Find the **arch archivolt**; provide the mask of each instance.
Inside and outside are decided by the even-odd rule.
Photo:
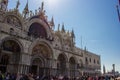
[[[51,44],[47,41],[43,39],[39,38],[37,38],[32,44],[31,42],[31,46],[29,48],[29,50],[28,50],[31,56],[31,71],[32,73],[36,73],[41,75],[45,74],[49,74],[49,71],[52,65],[53,53],[53,48]]]
[[[69,62],[71,58],[74,59],[76,64],[78,63],[77,57],[73,56],[69,56]]]
[[[29,51],[30,55],[36,55],[36,53],[40,53],[41,54],[39,55],[44,54],[50,58],[53,58],[53,48],[51,44],[47,41],[43,39],[39,39],[39,38],[35,40],[31,45],[28,51]],[[35,53],[35,51],[36,51],[36,52]],[[45,56],[44,55],[44,57],[45,57]]]
[[[2,39],[0,43],[1,50],[0,55],[0,64],[1,62],[0,66],[0,70],[3,72],[9,71],[10,72],[14,72],[18,71],[18,66],[20,65],[18,65],[21,60],[21,55],[23,54],[21,54],[23,51],[23,45],[20,40],[17,39],[13,37],[9,36],[7,37],[2,38]],[[10,69],[6,68],[9,67],[10,64],[11,65]],[[14,69],[15,70],[12,70],[12,66]],[[15,64],[17,65],[14,65]]]
[[[47,33],[47,37],[51,37],[52,35],[49,29],[49,27],[46,23],[39,19],[33,19],[29,21],[27,25],[26,29],[29,33],[29,30],[30,26],[34,23],[38,23],[42,25],[45,29]]]
[[[45,62],[44,57],[43,57],[39,54],[40,55],[36,55],[32,56],[31,61],[31,65],[40,65],[41,67],[45,66]],[[35,64],[34,60],[36,60],[37,59],[41,62],[36,62]],[[36,64],[37,63],[39,64]]]
[[[12,26],[17,27],[21,29],[23,29],[23,21],[22,17],[18,14],[17,15],[13,13],[9,13],[5,15],[3,22],[4,22]]]
[[[24,52],[23,45],[24,44],[20,43],[22,42],[17,39],[13,37],[9,36],[2,38],[0,43],[0,47],[2,47],[3,42],[10,40],[15,41],[20,47],[20,52]]]

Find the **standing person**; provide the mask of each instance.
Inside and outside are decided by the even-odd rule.
[[[5,80],[10,80],[10,73],[7,73],[5,77]]]
[[[28,79],[30,80],[34,80],[33,76],[31,76],[33,75],[29,73],[28,75]]]

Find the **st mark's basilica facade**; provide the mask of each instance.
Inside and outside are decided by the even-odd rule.
[[[4,73],[4,72],[17,73],[26,74],[30,72],[30,73],[42,75],[63,75],[74,76],[87,75],[91,75],[96,74],[96,75],[100,74],[101,66],[100,56],[92,53],[86,50],[86,48],[82,49],[79,48],[75,46],[75,38],[74,31],[67,31],[64,29],[64,25],[63,23],[60,30],[60,25],[58,25],[58,30],[55,31],[53,28],[54,28],[54,21],[53,16],[50,22],[47,18],[44,8],[44,3],[42,3],[40,8],[33,13],[33,12],[29,10],[28,5],[28,1],[26,4],[24,9],[22,13],[20,13],[18,8],[20,4],[19,0],[18,1],[15,8],[13,9],[8,10],[8,0],[1,0],[0,5],[0,71]]]

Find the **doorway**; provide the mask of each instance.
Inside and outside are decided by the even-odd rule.
[[[31,67],[30,72],[36,75],[38,75],[43,76],[44,72],[43,63],[41,59],[37,58],[35,58],[32,62],[32,63]]]
[[[9,63],[9,56],[7,55],[3,55],[0,62],[0,70],[3,74],[4,73],[7,71],[7,66]]]

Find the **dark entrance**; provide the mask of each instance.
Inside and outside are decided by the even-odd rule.
[[[37,65],[32,65],[31,68],[31,73],[36,74],[37,72]]]
[[[75,77],[76,67],[76,63],[74,57],[71,57],[69,61],[69,63],[70,75],[71,77]]]
[[[7,71],[7,66],[9,62],[9,56],[7,55],[3,55],[0,62],[0,70],[3,74],[4,73]]]
[[[57,74],[60,75],[66,75],[67,74],[66,71],[67,70],[66,65],[66,59],[64,55],[62,54],[61,53],[58,57],[58,62],[57,67],[58,71]]]
[[[8,71],[12,73],[17,73],[20,59],[20,55],[21,49],[19,45],[16,41],[12,40],[7,40],[3,41],[0,47],[1,47],[0,54],[0,71],[2,71],[2,73],[8,72]]]
[[[32,65],[30,71],[31,73],[36,74],[42,76],[43,76],[44,72],[43,64],[41,60],[38,58],[37,58],[32,61]]]

